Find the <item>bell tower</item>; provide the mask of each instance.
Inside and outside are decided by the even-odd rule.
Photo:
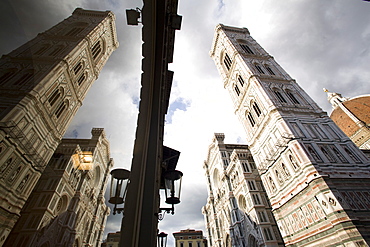
[[[336,125],[327,115],[263,48],[251,37],[248,29],[231,27],[220,24],[216,28],[215,35],[210,54],[215,62],[222,79],[224,87],[229,93],[234,105],[235,113],[244,127],[247,141],[272,207],[272,211],[286,246],[306,245],[320,246],[356,244],[360,246],[370,243],[369,211],[370,207],[370,177],[369,160]]]

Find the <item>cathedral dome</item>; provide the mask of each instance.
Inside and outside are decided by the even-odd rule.
[[[365,124],[369,127],[370,121],[370,95],[365,95],[357,97],[342,102],[342,105],[346,108],[356,117]],[[350,137],[356,133],[361,127],[357,125],[350,117],[350,116],[343,111],[340,107],[335,107],[330,116],[333,121],[339,126],[346,135]]]

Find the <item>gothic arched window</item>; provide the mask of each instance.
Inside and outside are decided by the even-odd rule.
[[[287,168],[283,162],[281,165],[284,172],[287,177],[290,177],[290,173],[288,169]]]
[[[290,162],[294,169],[297,169],[299,167],[298,164],[293,156],[290,154],[289,157]]]
[[[49,97],[48,101],[51,106],[53,106],[57,100],[58,100],[61,95],[60,89],[58,87],[57,90],[56,88],[50,97]]]
[[[238,97],[240,94],[240,90],[237,84],[234,84],[234,89]]]
[[[258,118],[261,114],[261,111],[257,103],[258,102],[254,102],[252,106]]]
[[[79,86],[81,86],[83,82],[84,82],[86,78],[85,73],[84,73],[82,74],[81,74],[77,81]]]
[[[223,60],[225,67],[226,65],[227,70],[230,70],[232,64],[232,60],[231,59],[227,53],[225,53],[224,60]]]
[[[252,127],[254,127],[256,123],[251,113],[249,112],[247,116],[248,119]]]
[[[75,75],[76,75],[81,71],[82,67],[83,67],[81,62],[79,62],[74,66],[73,70]]]
[[[55,110],[55,115],[58,119],[59,118],[67,107],[67,101],[64,102],[64,101],[60,103],[56,111]]]
[[[98,57],[102,50],[101,43],[100,39],[99,41],[95,43],[93,47],[91,49],[92,55],[94,60]]]
[[[242,87],[243,87],[245,83],[243,79],[239,74],[238,76],[238,80],[241,86]]]
[[[269,182],[272,188],[272,191],[275,191],[276,190],[276,186],[272,178],[270,176],[269,178]]]

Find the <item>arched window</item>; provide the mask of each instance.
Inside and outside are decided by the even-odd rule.
[[[292,92],[288,91],[286,91],[286,93],[291,101],[295,104],[300,104],[300,103]]]
[[[252,106],[258,118],[261,114],[261,111],[257,103],[255,101]]]
[[[275,75],[274,71],[267,65],[265,65],[265,69],[267,70],[270,75]]]
[[[248,119],[252,127],[254,127],[256,123],[251,113],[249,112],[247,116]]]
[[[287,168],[283,162],[281,165],[284,172],[287,177],[290,177],[290,173],[288,169]]]
[[[83,82],[84,82],[86,78],[85,73],[84,73],[82,74],[81,74],[77,81],[79,86],[81,86]]]
[[[276,190],[276,186],[272,178],[270,176],[269,178],[269,182],[271,186],[273,192],[274,191]]]
[[[80,62],[79,62],[74,66],[73,70],[75,75],[76,75],[81,71],[82,67],[82,63]]]
[[[248,54],[254,54],[254,53],[250,47],[248,45],[244,44],[239,44],[243,51]]]
[[[58,87],[52,94],[49,98],[48,101],[51,106],[53,106],[57,100],[58,100],[61,95],[61,93]]]
[[[234,89],[238,97],[240,94],[240,89],[239,89],[237,84],[234,84]]]
[[[101,42],[99,39],[99,41],[95,43],[95,44],[91,49],[92,55],[94,60],[96,59],[101,52],[102,50],[101,46]]]
[[[225,67],[226,65],[227,70],[230,70],[232,63],[232,61],[228,54],[226,53],[224,57],[224,60],[223,60]]]
[[[56,111],[55,110],[55,115],[58,119],[59,118],[67,107],[67,102],[61,102],[58,107]]]
[[[257,64],[255,64],[255,67],[260,74],[265,74],[265,73],[261,67]]]
[[[281,103],[287,103],[286,99],[284,98],[280,92],[281,91],[279,91],[276,89],[273,90],[273,91],[275,95]]]
[[[242,195],[240,195],[238,199],[239,206],[241,210],[245,211],[247,207],[245,197]]]
[[[290,154],[289,157],[290,162],[293,168],[296,169],[299,167],[298,164],[293,156]]]
[[[244,82],[243,78],[239,75],[238,76],[238,80],[241,86],[242,87],[243,87],[245,82]]]

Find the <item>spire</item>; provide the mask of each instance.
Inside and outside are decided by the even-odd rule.
[[[323,88],[323,91],[327,93],[327,97],[328,101],[332,104],[332,106],[334,109],[339,105],[348,100],[348,98],[343,98],[341,94],[333,92],[329,92],[329,90],[325,88]]]

